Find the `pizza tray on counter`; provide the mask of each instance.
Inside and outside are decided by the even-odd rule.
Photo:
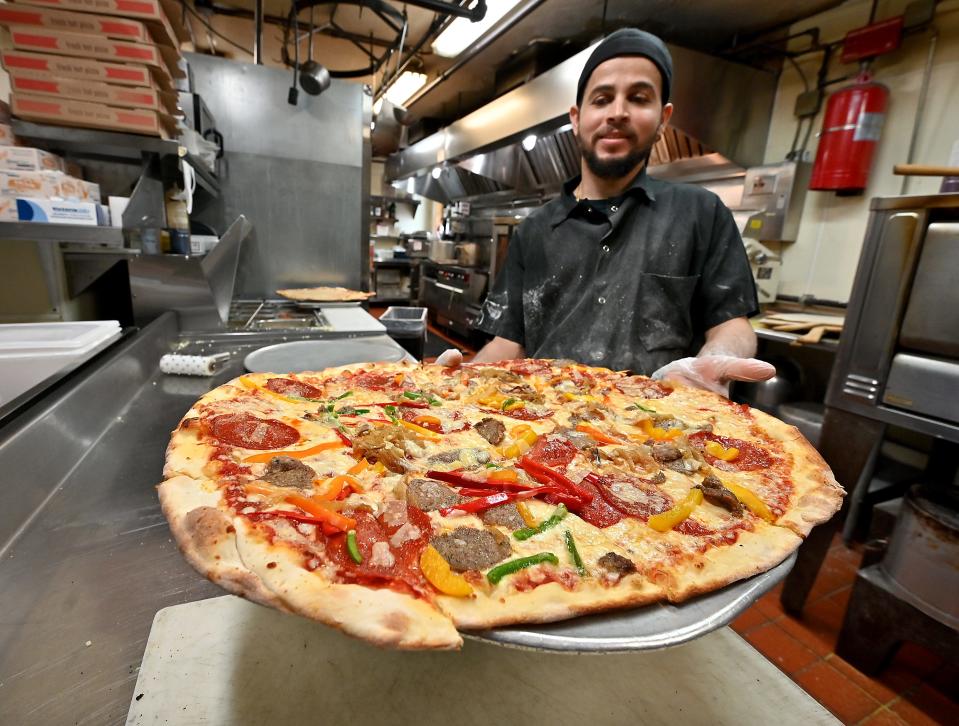
[[[694,640],[729,624],[764,594],[785,578],[794,565],[797,556],[794,552],[780,564],[765,572],[732,584],[722,589],[676,605],[664,603],[582,617],[551,623],[502,627],[484,631],[462,632],[465,638],[521,649],[570,653],[607,653],[654,650],[672,647]]]

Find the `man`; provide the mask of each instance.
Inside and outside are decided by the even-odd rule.
[[[755,288],[741,238],[730,212],[714,194],[699,187],[664,182],[647,177],[645,163],[671,117],[672,58],[660,38],[633,28],[612,33],[592,52],[581,74],[570,119],[582,153],[581,175],[565,183],[562,194],[529,216],[515,231],[503,270],[486,301],[478,327],[496,336],[475,356],[474,363],[526,357],[571,358],[579,362],[672,379],[727,395],[729,380],[764,380],[775,374],[773,366],[754,359],[757,339],[746,317],[759,312]],[[437,362],[458,366],[463,357],[456,351],[446,351]]]

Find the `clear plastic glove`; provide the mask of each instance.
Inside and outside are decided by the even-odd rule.
[[[463,355],[458,349],[448,349],[436,358],[435,364],[438,365],[455,368],[460,366],[463,362]]]
[[[652,374],[652,378],[660,380],[672,380],[679,383],[711,391],[728,397],[730,381],[762,381],[773,377],[776,373],[775,367],[769,363],[752,358],[741,358],[732,356],[718,355],[712,356],[708,355],[701,357],[691,357],[679,359],[660,368]]]

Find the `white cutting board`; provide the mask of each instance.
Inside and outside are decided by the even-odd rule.
[[[335,332],[370,333],[374,332],[381,333],[386,332],[386,327],[361,307],[321,307],[321,311]]]
[[[261,607],[231,595],[162,609],[154,620],[128,715],[128,724],[227,725],[310,724],[416,726],[574,725],[663,723],[678,726],[689,724],[835,724],[839,722],[728,627],[671,650],[629,654],[575,655],[521,651],[467,640],[461,652],[401,652],[380,650],[316,623]]]

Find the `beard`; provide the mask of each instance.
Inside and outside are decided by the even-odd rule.
[[[639,165],[647,162],[658,137],[655,135],[646,145],[632,148],[623,155],[609,158],[600,158],[593,147],[588,146],[578,135],[576,138],[583,158],[588,168],[595,176],[605,179],[618,179],[626,176],[635,170]]]

